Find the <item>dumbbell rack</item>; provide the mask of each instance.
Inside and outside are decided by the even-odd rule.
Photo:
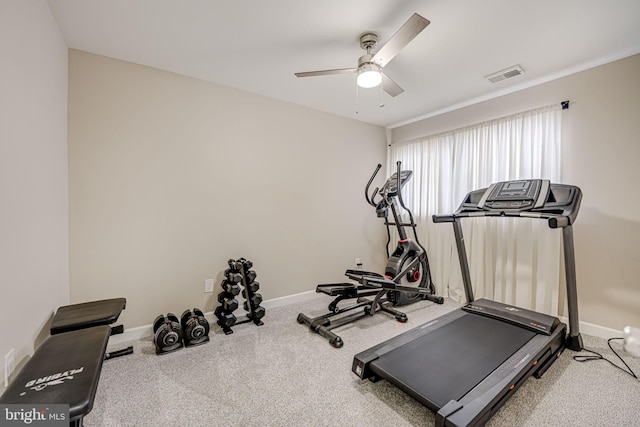
[[[257,275],[254,270],[251,270],[253,263],[245,258],[241,258],[237,260],[230,259],[228,262],[229,268],[225,270],[225,278],[222,284],[223,291],[218,296],[218,300],[221,305],[213,312],[218,319],[217,323],[227,335],[233,333],[231,327],[238,324],[252,322],[257,325],[263,325],[262,319],[265,314],[265,308],[259,305],[262,301],[262,296],[258,291],[261,284],[255,280]],[[241,294],[245,300],[243,304],[244,311],[247,311],[246,319],[239,321],[233,313],[239,306],[236,296]]]

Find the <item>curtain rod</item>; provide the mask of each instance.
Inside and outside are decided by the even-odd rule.
[[[392,141],[390,132],[389,134],[389,129],[387,129],[387,146],[390,147],[397,144],[401,144],[413,142],[423,139],[427,137],[432,137],[436,135],[445,134],[481,124],[501,120],[517,115],[533,112],[537,110],[541,110],[553,107],[558,104],[550,104],[545,106],[532,109],[532,110],[523,111],[515,113],[505,116],[497,118],[485,120],[484,122],[475,123],[450,130],[438,132],[434,134],[431,134],[412,138],[407,140],[397,141]],[[570,104],[575,102],[567,100],[560,102],[562,110],[568,109]]]

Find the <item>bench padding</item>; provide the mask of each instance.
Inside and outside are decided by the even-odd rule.
[[[63,306],[58,309],[52,321],[50,331],[52,335],[79,329],[92,327],[100,325],[108,325],[116,322],[120,314],[126,305],[126,298],[115,298]]]
[[[69,404],[71,422],[78,421],[92,409],[111,328],[105,325],[55,335],[48,337],[25,365],[0,398],[1,404]]]

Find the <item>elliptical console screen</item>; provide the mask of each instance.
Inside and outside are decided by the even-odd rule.
[[[541,190],[545,181],[538,179],[533,180],[521,180],[500,182],[488,188],[483,198],[482,208],[495,209],[509,209],[526,210],[538,205],[537,201],[541,195]],[[546,189],[542,195],[542,197],[546,197]],[[546,186],[548,189],[548,181]]]
[[[398,190],[397,187],[397,172],[393,173],[391,177],[387,179],[385,183],[380,191],[381,194],[385,194],[389,196],[395,196]],[[410,178],[413,172],[409,170],[402,170],[400,173],[400,186],[403,187]]]

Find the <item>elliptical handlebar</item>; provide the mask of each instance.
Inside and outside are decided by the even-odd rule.
[[[414,224],[415,224],[413,215],[411,210],[406,207],[403,200],[402,193],[400,186],[401,162],[402,161],[396,161],[397,168],[397,172],[396,176],[398,189],[397,194],[399,203],[402,208],[407,211],[409,215],[410,223],[412,226],[416,243],[421,246],[422,246],[419,241],[415,228]]]
[[[369,194],[369,189],[371,184],[377,175],[382,166],[381,164],[378,164],[367,184],[365,190],[365,198],[368,203],[372,206],[376,207],[376,204],[372,201],[375,197],[379,190],[380,189],[376,187],[370,199]]]
[[[377,202],[374,200],[376,195],[380,194],[387,205],[387,206],[391,204],[390,197],[397,197],[400,207],[404,210],[408,212],[413,224],[413,216],[411,212],[404,203],[402,195],[402,186],[404,182],[402,176],[401,161],[396,161],[397,170],[387,182],[383,185],[382,189],[376,187],[370,197],[369,194],[369,190],[372,183],[382,166],[381,164],[378,164],[370,178],[365,188],[365,198],[368,204],[378,209],[381,202]],[[392,185],[394,181],[396,185]]]
[[[400,184],[401,168],[401,161],[397,161],[396,164],[397,168],[396,175],[396,183],[398,199],[400,204],[403,209],[408,211],[411,217],[411,211],[407,209],[405,205],[404,205],[401,188]]]

